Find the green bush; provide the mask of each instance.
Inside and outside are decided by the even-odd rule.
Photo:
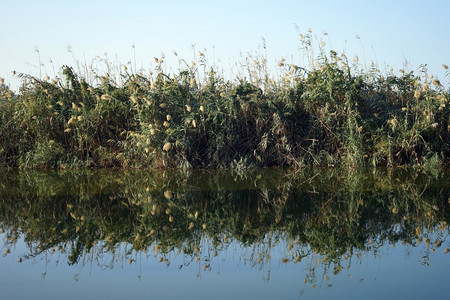
[[[41,80],[21,73],[22,85],[17,95],[2,83],[0,98],[0,132],[4,138],[0,142],[0,164],[4,166],[42,168],[68,167],[72,164],[99,167],[233,168],[318,165],[375,166],[449,164],[450,151],[449,126],[449,93],[438,80],[428,75],[424,67],[418,73],[382,74],[374,68],[364,73],[357,65],[350,67],[345,56],[338,57],[333,50],[327,56],[323,51],[312,68],[308,70],[280,60],[279,76],[270,76],[264,56],[251,63],[247,58],[248,77],[242,77],[235,81],[227,81],[215,67],[209,67],[202,52],[199,59],[204,70],[199,70],[195,63],[179,70],[178,74],[166,73],[160,60],[155,71],[148,76],[124,70],[112,75],[108,73],[100,75],[96,71],[83,77],[68,66],[62,67],[61,78]]]

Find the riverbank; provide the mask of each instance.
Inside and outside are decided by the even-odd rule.
[[[175,72],[165,70],[162,59],[156,59],[156,69],[146,75],[138,71],[130,71],[124,66],[113,73],[108,66],[103,74],[98,68],[83,73],[68,66],[63,66],[59,77],[41,79],[25,74],[19,74],[23,84],[17,93],[10,90],[4,82],[0,83],[0,163],[2,167],[34,168],[108,167],[217,168],[237,168],[281,166],[336,165],[353,167],[370,166],[425,165],[432,168],[450,163],[449,91],[423,67],[417,73],[402,71],[383,74],[375,67],[366,70],[356,63],[350,64],[345,56],[330,50],[329,54],[322,53],[310,69],[287,63],[282,57],[275,76],[269,70],[265,57],[247,59],[246,74],[233,81],[227,80],[216,66],[208,64],[201,52],[196,60]]]

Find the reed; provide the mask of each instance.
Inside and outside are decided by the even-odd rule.
[[[381,73],[376,66],[362,67],[357,61],[349,63],[347,57],[320,47],[318,56],[314,60],[311,43],[312,37],[310,32],[302,41],[309,60],[307,68],[280,59],[275,68],[269,68],[265,54],[250,54],[244,58],[236,80],[229,80],[214,63],[209,64],[205,54],[200,52],[191,64],[180,58],[178,71],[168,71],[162,58],[155,58],[156,67],[148,74],[124,67],[114,69],[107,60],[95,61],[78,73],[68,66],[62,66],[60,77],[40,79],[26,74],[18,74],[23,81],[17,94],[2,81],[0,85],[0,137],[0,165],[9,167],[36,168],[96,167],[235,168],[286,166],[302,167],[308,165],[381,166],[410,165],[431,168],[450,163],[449,90],[436,78],[429,75],[425,66],[421,66],[417,72]]]

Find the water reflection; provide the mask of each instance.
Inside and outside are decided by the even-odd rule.
[[[157,262],[175,270],[190,269],[198,278],[205,272],[220,272],[221,263],[230,257],[246,266],[261,270],[266,281],[270,280],[272,265],[300,265],[306,277],[297,279],[312,287],[332,287],[335,277],[345,270],[350,271],[353,264],[360,264],[369,256],[382,260],[387,247],[404,244],[405,249],[419,248],[413,263],[428,266],[435,252],[449,253],[450,192],[447,172],[428,174],[403,170],[379,170],[375,172],[312,169],[297,171],[279,170],[256,170],[243,173],[196,171],[177,172],[171,171],[67,171],[54,173],[34,172],[3,172],[0,181],[0,227],[4,242],[2,252],[5,257],[14,256],[22,264],[28,261],[44,260],[46,264],[63,261],[79,266],[94,265],[102,269],[139,265],[148,260]],[[24,251],[13,251],[19,243],[24,243]]]

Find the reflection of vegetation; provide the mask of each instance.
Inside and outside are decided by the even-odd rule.
[[[410,173],[404,170],[389,170],[372,173],[314,169],[293,173],[283,170],[260,170],[248,173],[210,172],[188,172],[184,173],[131,171],[118,173],[114,171],[43,173],[2,173],[0,183],[0,227],[6,230],[6,248],[10,249],[22,233],[31,253],[23,258],[37,257],[44,252],[57,250],[66,253],[70,264],[75,264],[88,254],[103,257],[105,253],[112,253],[131,263],[138,252],[153,251],[160,261],[169,264],[172,253],[182,252],[188,263],[195,260],[209,269],[211,260],[232,243],[238,243],[251,249],[248,259],[252,265],[264,266],[270,259],[271,251],[277,246],[284,248],[282,263],[297,263],[306,258],[305,264],[309,269],[307,280],[315,282],[315,268],[320,265],[330,272],[338,273],[345,267],[352,256],[367,251],[377,253],[377,249],[385,244],[401,242],[414,246],[423,241],[427,247],[423,263],[427,263],[427,255],[439,247],[449,248],[447,238],[450,219],[449,201],[450,197],[446,173],[427,175],[423,173]],[[316,264],[312,263],[312,257],[318,258]]]

